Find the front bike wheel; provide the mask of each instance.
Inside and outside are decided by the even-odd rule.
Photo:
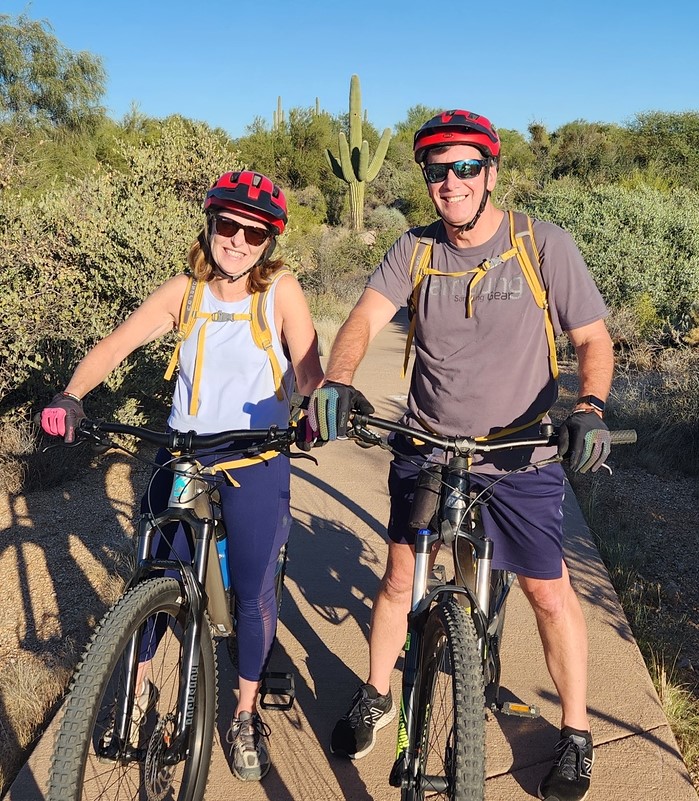
[[[143,582],[126,593],[108,612],[89,643],[73,681],[55,743],[49,779],[48,801],[125,801],[132,799],[151,801],[197,801],[203,798],[210,765],[217,705],[217,670],[210,628],[205,619],[201,634],[197,686],[189,737],[180,760],[169,765],[163,755],[172,741],[176,725],[181,676],[184,633],[191,620],[189,610],[185,604],[179,582],[171,578],[157,578]],[[144,674],[153,687],[141,726],[131,725],[130,744],[118,755],[111,757],[104,753],[112,732],[115,706],[124,694],[126,650],[134,635],[138,643],[144,643],[143,633],[154,624],[162,635],[154,654],[148,653]]]
[[[402,801],[422,801],[426,799],[449,799],[453,801],[481,801],[484,797],[485,767],[485,726],[483,676],[475,626],[470,616],[453,596],[433,608],[426,621],[417,692],[417,717],[411,750],[416,760],[412,786],[403,792]]]

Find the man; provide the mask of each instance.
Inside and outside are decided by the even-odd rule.
[[[562,427],[559,452],[570,459],[571,470],[598,470],[609,453],[609,432],[601,417],[613,374],[613,347],[604,322],[607,310],[571,237],[550,223],[533,221],[534,278],[528,277],[514,245],[514,222],[491,202],[500,156],[500,139],[487,118],[458,109],[446,111],[425,123],[415,134],[414,151],[439,218],[428,230],[412,229],[398,239],[382,260],[335,340],[326,372],[326,384],[312,395],[310,420],[323,420],[321,440],[343,435],[350,407],[366,413],[371,404],[350,384],[371,340],[410,299],[416,355],[404,423],[448,435],[497,436],[498,432],[535,431],[557,397],[554,335],[565,330],[575,350],[579,367],[579,400]],[[514,571],[535,613],[549,671],[559,694],[562,709],[561,736],[553,766],[539,786],[539,798],[578,801],[588,793],[594,752],[586,708],[587,628],[562,555],[562,511],[564,476],[560,463],[518,472],[498,483],[484,519],[487,534],[494,540],[494,567]],[[405,640],[414,560],[408,517],[417,471],[412,462],[426,455],[405,439],[393,442],[398,452],[389,472],[390,515],[388,560],[372,612],[369,677],[353,697],[350,709],[333,730],[331,751],[358,759],[372,750],[376,733],[396,715],[388,682]],[[523,462],[531,464],[552,455],[550,448],[474,459],[475,479],[486,483]],[[416,291],[413,285],[421,235],[431,245],[429,267]],[[538,289],[545,289],[548,304],[535,299]]]

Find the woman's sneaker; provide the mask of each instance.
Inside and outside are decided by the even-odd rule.
[[[235,776],[244,781],[260,781],[268,772],[271,766],[268,748],[265,739],[269,738],[271,731],[268,725],[263,722],[257,713],[242,711],[239,716],[232,719],[226,738],[231,747],[231,769]]]
[[[594,757],[591,733],[565,727],[561,731],[561,738],[555,747],[556,760],[553,767],[539,785],[538,792],[539,798],[545,801],[583,801],[588,794]]]
[[[395,716],[395,710],[390,692],[385,695],[379,695],[376,689],[370,684],[363,684],[355,694],[348,711],[336,724],[331,737],[331,753],[344,755],[352,759],[358,759],[368,754],[375,746],[375,733],[392,721]]]
[[[134,698],[129,733],[129,743],[133,749],[138,749],[142,730],[148,715],[154,707],[158,699],[159,693],[157,687],[148,678],[144,677],[141,692]],[[100,740],[98,754],[98,758],[102,761],[111,761],[107,754],[114,732],[114,723],[113,721]]]

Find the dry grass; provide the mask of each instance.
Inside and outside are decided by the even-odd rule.
[[[571,476],[572,483],[649,670],[665,712],[696,787],[699,792],[699,590],[696,579],[697,570],[696,533],[699,529],[699,494],[695,477],[699,472],[699,351],[685,347],[657,349],[644,342],[622,355],[609,406],[612,427],[637,429],[638,445],[614,451],[615,472],[611,482],[594,477]]]
[[[321,356],[328,356],[338,330],[349,314],[355,302],[353,298],[342,299],[333,294],[327,293],[309,295],[309,303],[319,342],[319,351]]]
[[[662,655],[654,656],[651,662],[651,674],[665,713],[669,720],[685,761],[689,768],[695,787],[699,787],[699,707],[695,692],[681,680],[674,664],[668,668]]]
[[[36,450],[36,429],[30,422],[20,421],[15,423],[3,425],[0,429],[0,492],[15,493],[19,492],[25,484],[27,473],[27,460]]]
[[[24,652],[4,663],[2,671],[2,694],[5,716],[0,722],[0,791],[8,778],[13,778],[23,761],[23,754],[30,746],[37,735],[37,722],[45,719],[63,693],[72,672],[77,655],[67,643],[63,654],[53,655],[51,659],[43,660],[32,653]]]

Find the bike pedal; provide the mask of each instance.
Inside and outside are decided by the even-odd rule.
[[[276,710],[282,711],[291,709],[294,703],[295,697],[295,684],[294,675],[290,673],[276,672],[268,672],[263,675],[260,690],[260,705],[263,709]]]
[[[540,711],[538,707],[534,705],[528,705],[523,703],[509,702],[505,702],[498,706],[499,711],[507,715],[531,718],[536,718],[540,716]]]

